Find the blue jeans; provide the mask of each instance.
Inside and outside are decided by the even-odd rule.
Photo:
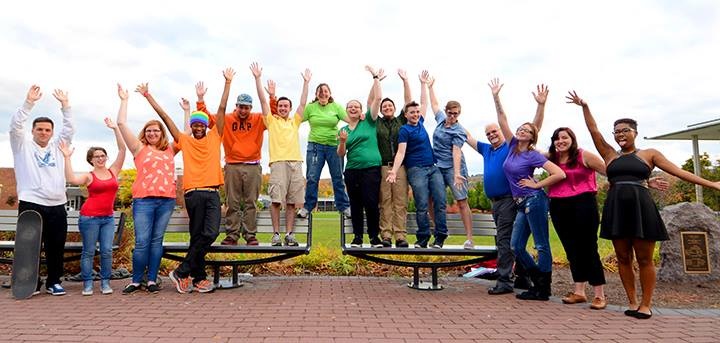
[[[112,247],[114,235],[114,220],[113,216],[104,216],[100,217],[84,216],[81,215],[78,222],[79,230],[81,234],[83,247],[81,257],[81,276],[84,281],[93,281],[93,265],[96,248],[96,242],[99,241],[100,257],[100,275],[103,280],[109,280],[111,275],[112,263]]]
[[[137,198],[133,199],[133,215],[135,231],[135,247],[133,253],[133,283],[141,283],[147,268],[147,273],[148,281],[156,281],[163,250],[162,245],[164,234],[176,202],[174,198],[148,197],[150,198]]]
[[[428,209],[430,196],[432,196],[434,210],[435,232],[435,237],[443,239],[447,236],[446,213],[446,195],[444,182],[441,173],[435,165],[427,167],[412,167],[407,169],[407,175],[408,181],[412,189],[416,210],[416,219],[418,227],[416,235],[418,241],[427,240],[430,236],[430,230]]]
[[[552,272],[552,256],[549,241],[548,212],[548,199],[544,191],[541,190],[533,195],[524,198],[518,202],[517,208],[517,212],[511,238],[511,247],[516,258],[527,270],[537,269],[541,272]],[[531,255],[527,252],[526,247],[529,237],[532,232],[535,246],[534,247],[538,253],[538,262],[536,264]]]
[[[306,187],[304,208],[309,211],[313,210],[317,204],[318,192],[318,184],[322,170],[326,162],[327,162],[330,171],[336,208],[341,212],[350,207],[348,198],[343,180],[343,161],[337,154],[337,147],[318,143],[308,142],[306,157],[307,168],[306,175]]]

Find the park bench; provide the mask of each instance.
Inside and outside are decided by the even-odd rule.
[[[18,210],[0,210],[0,232],[16,232],[18,214]],[[113,252],[119,248],[122,238],[125,222],[125,213],[118,211],[114,211],[115,229],[115,235],[113,241]],[[80,260],[82,251],[82,241],[66,241],[64,251],[65,249],[64,262]],[[68,233],[79,233],[78,219],[80,215],[79,211],[69,211],[67,219],[68,229]],[[0,243],[0,252],[13,252],[15,247],[15,240],[2,240]],[[0,263],[5,264],[13,264],[13,257],[0,256]],[[99,249],[96,249],[96,255],[99,255]],[[44,259],[41,261],[44,263]]]
[[[296,218],[294,232],[299,244],[298,246],[272,246],[268,239],[256,246],[246,246],[242,240],[236,245],[221,245],[218,240],[208,249],[208,254],[228,254],[228,258],[218,259],[214,256],[208,256],[206,263],[213,268],[213,281],[216,288],[233,288],[243,286],[238,277],[238,268],[242,266],[253,265],[284,260],[310,253],[312,238],[312,216],[308,214],[308,218]],[[166,230],[166,238],[163,243],[163,257],[175,261],[182,261],[189,248],[189,236],[181,242],[167,240],[167,233],[184,233],[189,234],[189,219],[185,211],[175,211],[172,215]],[[267,233],[272,234],[273,230],[269,211],[257,211],[257,234]],[[220,269],[223,265],[232,267],[232,274],[229,280],[220,280]],[[284,237],[285,223],[285,215],[281,211],[280,226],[280,232]],[[221,225],[220,232],[225,233],[224,216]],[[244,256],[240,259],[237,254],[251,255],[255,257]],[[305,237],[303,242],[303,233]]]
[[[473,214],[472,219],[473,225],[473,236],[476,241],[478,237],[493,236],[493,245],[476,245],[474,249],[464,249],[462,245],[450,245],[446,243],[442,248],[414,248],[413,243],[417,228],[415,213],[407,213],[407,233],[410,246],[406,248],[387,247],[381,248],[373,248],[367,243],[360,247],[351,247],[345,236],[349,234],[351,238],[353,233],[351,219],[341,216],[340,220],[341,232],[341,247],[343,254],[383,264],[414,268],[412,282],[408,283],[408,287],[421,290],[439,290],[444,287],[438,284],[438,277],[437,272],[439,268],[452,267],[474,264],[496,258],[497,254],[497,249],[495,245],[496,228],[491,214]],[[448,240],[454,236],[462,236],[464,241],[465,231],[459,214],[447,214]],[[464,257],[459,260],[450,258],[439,261],[415,261],[398,259],[397,256],[427,256]],[[429,268],[431,272],[431,283],[420,282],[420,268]]]

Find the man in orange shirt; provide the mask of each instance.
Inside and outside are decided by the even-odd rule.
[[[215,286],[207,279],[205,257],[208,249],[218,236],[221,217],[219,188],[224,182],[220,162],[220,151],[225,123],[225,112],[231,81],[234,75],[233,69],[228,68],[223,72],[225,84],[219,107],[216,125],[208,131],[209,117],[204,111],[194,111],[190,117],[191,136],[181,132],[148,92],[147,83],[138,87],[138,91],[142,93],[164,122],[183,154],[184,173],[183,186],[185,204],[189,219],[190,242],[187,255],[178,268],[170,272],[169,276],[179,293],[189,293],[194,289],[201,293],[212,292]]]
[[[225,175],[226,207],[226,237],[221,244],[226,245],[237,245],[241,232],[248,245],[258,245],[256,219],[257,208],[256,203],[259,195],[262,179],[261,152],[265,127],[261,113],[251,113],[252,107],[252,97],[247,94],[240,94],[237,99],[235,109],[232,114],[225,117],[225,123],[223,138],[223,144],[225,155]],[[202,83],[197,83],[196,88],[196,93],[198,97],[197,108],[201,111],[206,111],[204,96],[206,89]],[[217,116],[210,115],[210,127],[214,126]]]

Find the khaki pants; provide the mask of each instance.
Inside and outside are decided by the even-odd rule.
[[[392,168],[388,166],[381,166],[381,172],[380,195],[380,227],[382,239],[392,239],[393,233],[395,236],[395,240],[406,240],[406,221],[408,197],[408,185],[406,173],[404,166],[399,167],[397,174],[396,181],[393,185],[386,181],[388,173]]]
[[[262,170],[261,165],[237,164],[226,164],[224,170],[227,212],[226,210],[226,226],[227,236],[237,240],[240,235],[242,226],[242,235],[245,240],[255,236],[257,231],[256,220],[257,209],[256,202],[259,196],[262,178]]]

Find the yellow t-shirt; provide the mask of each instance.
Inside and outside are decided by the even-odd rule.
[[[195,139],[192,135],[180,134],[178,143],[183,155],[184,170],[183,181],[183,190],[201,187],[218,187],[224,184],[223,174],[220,162],[220,151],[222,139],[218,133],[217,126],[207,132],[206,136],[201,139]]]
[[[265,117],[265,125],[268,130],[269,149],[270,159],[270,163],[277,161],[304,161],[300,152],[299,134],[298,133],[299,127],[302,122],[302,116],[297,113],[291,118],[284,119],[279,116],[269,115]]]

